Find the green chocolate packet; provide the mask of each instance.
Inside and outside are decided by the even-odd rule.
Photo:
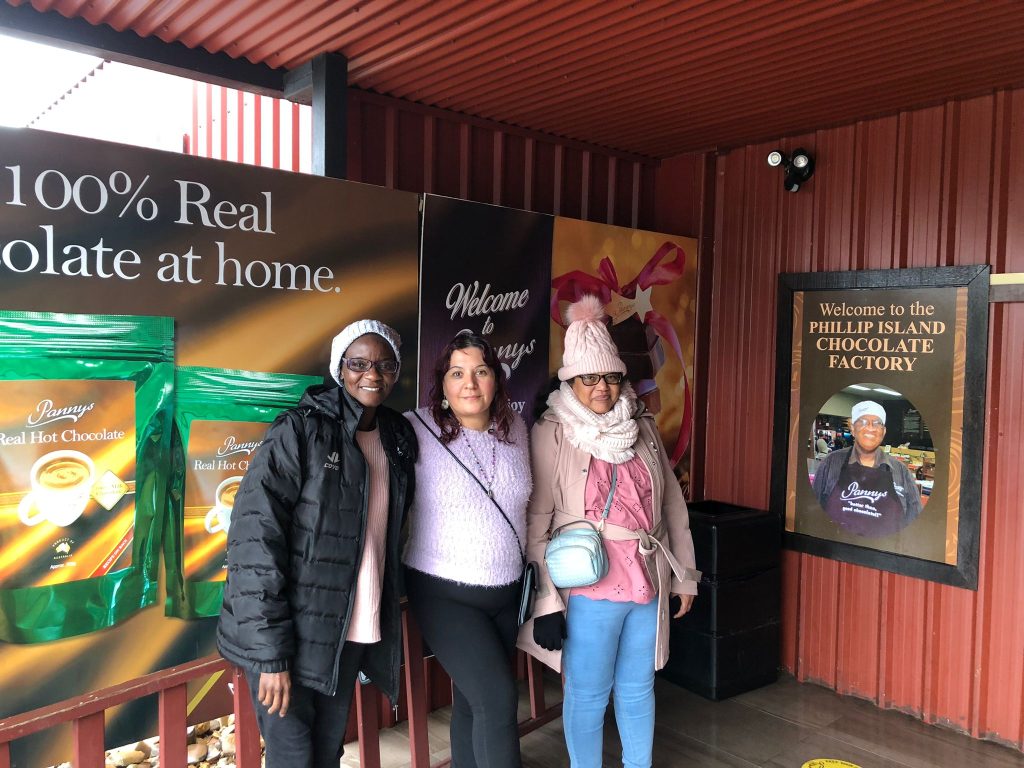
[[[226,543],[234,496],[269,425],[281,411],[297,404],[307,387],[323,383],[321,377],[181,366],[176,373],[176,406],[171,450],[172,466],[167,497],[167,531],[165,549],[167,597],[164,614],[186,619],[219,616],[226,573]]]
[[[162,511],[167,479],[174,365],[173,318],[0,311],[0,642],[33,643],[67,638],[113,626],[156,600]]]

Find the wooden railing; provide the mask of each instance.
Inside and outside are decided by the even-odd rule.
[[[73,764],[75,768],[105,768],[104,726],[106,709],[158,693],[158,728],[161,768],[184,768],[187,764],[187,683],[225,671],[232,681],[237,768],[260,768],[261,752],[258,727],[244,673],[217,656],[211,656],[25,713],[0,722],[0,768],[12,768],[10,742],[68,722],[73,726]],[[404,675],[403,683],[407,704],[410,758],[412,768],[440,768],[449,764],[447,760],[431,766],[427,730],[428,704],[422,638],[407,610],[403,613]],[[380,768],[380,693],[371,685],[356,685],[355,705],[361,768]],[[561,711],[561,702],[546,708],[540,662],[522,655],[517,663],[528,682],[530,716],[520,723],[520,733],[527,733],[558,717]]]

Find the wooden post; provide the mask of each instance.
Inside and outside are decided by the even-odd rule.
[[[183,684],[160,691],[158,702],[158,726],[161,764],[166,766],[187,765],[187,728],[186,724],[187,686]]]
[[[75,720],[73,724],[73,751],[75,768],[104,768],[105,764],[104,741],[104,713],[100,711]]]
[[[430,768],[430,757],[427,727],[428,710],[425,680],[422,664],[417,662],[423,658],[422,637],[409,612],[405,611],[402,616],[406,687],[407,694],[411,768]]]
[[[355,698],[357,718],[357,728],[360,759],[359,764],[361,768],[381,768],[379,733],[380,729],[378,708],[380,695],[375,687],[369,684],[363,684],[357,681],[356,686]]]
[[[537,719],[545,713],[545,702],[542,665],[537,659],[527,654],[526,658],[530,708],[531,719]]]
[[[233,696],[235,717],[236,761],[237,768],[261,768],[261,755],[260,736],[257,721],[244,671],[237,667],[233,667]]]

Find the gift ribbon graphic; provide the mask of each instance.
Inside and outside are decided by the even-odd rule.
[[[564,321],[560,315],[558,306],[560,301],[575,302],[585,294],[597,295],[606,306],[611,300],[613,292],[628,298],[635,298],[637,289],[645,290],[653,286],[670,284],[684,274],[686,255],[682,247],[670,241],[666,241],[657,250],[633,280],[621,286],[613,263],[609,257],[602,258],[595,276],[577,269],[552,279],[551,318],[564,327]],[[649,310],[641,319],[644,324],[652,326],[661,338],[667,340],[675,351],[682,365],[684,390],[684,411],[675,445],[671,452],[671,463],[674,467],[681,458],[687,447],[691,436],[693,413],[692,399],[680,342],[674,328],[669,320],[655,310]]]

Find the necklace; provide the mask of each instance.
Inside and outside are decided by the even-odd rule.
[[[484,434],[488,434],[491,449],[490,462],[490,475],[485,469],[484,465],[472,444],[471,439],[468,433],[464,435],[466,444],[469,450],[474,463],[479,473],[479,477],[484,486],[488,496],[493,499],[493,485],[496,475],[496,445],[497,441],[490,429]]]

